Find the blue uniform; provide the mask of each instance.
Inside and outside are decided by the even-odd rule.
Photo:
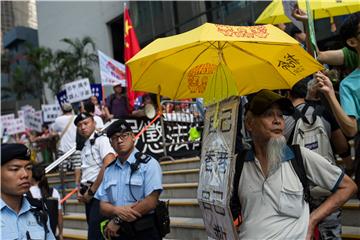
[[[153,157],[146,163],[141,163],[138,170],[133,173],[131,178],[131,182],[129,182],[131,169],[130,168],[130,164],[137,162],[134,155],[139,151],[135,148],[125,163],[121,164],[119,160],[106,168],[102,182],[97,191],[95,197],[101,201],[108,202],[116,206],[122,206],[131,204],[137,201],[130,194],[129,183],[130,183],[132,193],[137,200],[141,200],[152,193],[155,190],[162,190],[162,174],[160,165]]]
[[[16,239],[18,240],[29,239],[29,236],[31,240],[40,239],[44,239],[45,234],[43,226],[40,226],[37,222],[33,212],[29,211],[33,208],[32,207],[26,198],[23,198],[22,205],[20,210],[18,214],[12,209],[0,198],[1,218],[1,239],[6,239],[11,240]],[[47,224],[48,232],[46,236],[46,240],[56,240],[53,234],[48,219]]]

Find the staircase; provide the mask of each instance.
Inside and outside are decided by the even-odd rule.
[[[166,237],[166,239],[181,239],[192,240],[207,239],[207,237],[196,197],[197,192],[200,163],[199,158],[191,158],[172,161],[161,162],[163,173],[163,186],[164,190],[160,198],[164,200],[169,200],[171,221],[171,231]],[[64,217],[64,239],[87,239],[87,225],[85,215],[85,209],[84,205],[77,202],[75,195],[66,202],[66,214]],[[350,199],[343,207],[343,216],[342,221],[343,225],[343,239],[360,239],[360,202],[355,199]],[[73,173],[66,174],[66,192],[68,193],[75,186]],[[60,189],[60,183],[59,176],[57,173],[48,175],[50,185],[54,186]]]

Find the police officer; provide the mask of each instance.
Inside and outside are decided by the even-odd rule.
[[[113,147],[118,155],[116,160],[111,163],[105,170],[104,178],[95,196],[100,202],[100,209],[102,214],[111,218],[106,227],[104,233],[108,237],[114,237],[111,239],[124,240],[131,240],[129,239],[143,240],[162,239],[157,228],[156,229],[154,212],[162,189],[162,173],[159,163],[153,158],[139,152],[135,147],[135,139],[131,128],[125,120],[118,120],[109,127],[107,134]]]
[[[85,203],[86,217],[88,225],[88,239],[93,239],[97,240],[102,239],[102,235],[100,231],[100,222],[104,219],[100,214],[99,205],[99,201],[93,197],[99,186],[103,178],[105,167],[115,159],[115,152],[111,146],[108,138],[104,135],[99,134],[95,129],[96,123],[93,118],[93,116],[86,112],[84,113],[80,113],[76,118],[74,122],[77,127],[79,134],[83,136],[86,140],[81,151],[81,158],[82,162],[81,171],[81,177],[76,173],[75,180],[79,189],[78,194],[78,201]]]
[[[0,200],[1,216],[1,239],[42,239],[51,240],[55,238],[51,230],[47,214],[42,207],[42,205],[34,205],[33,201],[27,199],[24,194],[29,191],[30,186],[30,180],[32,175],[29,149],[24,144],[1,144],[1,196]],[[33,202],[31,205],[29,201]]]

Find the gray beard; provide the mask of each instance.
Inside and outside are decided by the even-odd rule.
[[[272,138],[270,139],[267,145],[266,154],[267,154],[268,166],[268,175],[269,175],[277,170],[280,166],[281,160],[283,159],[284,153],[284,149],[286,145],[286,140],[284,136],[280,136],[282,137]]]

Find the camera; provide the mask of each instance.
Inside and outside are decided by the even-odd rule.
[[[88,189],[90,187],[86,185],[81,185],[79,191],[81,195],[84,195]]]

